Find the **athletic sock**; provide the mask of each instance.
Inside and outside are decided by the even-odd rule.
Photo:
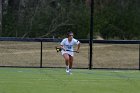
[[[69,69],[69,66],[66,66],[66,69]]]
[[[69,70],[69,66],[66,66],[66,71],[68,74]]]

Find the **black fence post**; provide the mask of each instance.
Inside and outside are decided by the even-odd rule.
[[[140,43],[139,45],[139,71],[140,69]]]
[[[91,0],[90,9],[91,9],[90,12],[90,43],[89,41],[90,48],[90,53],[89,66],[90,71],[92,68],[92,63],[93,65],[92,60],[92,56],[93,50],[92,52],[93,40],[93,20],[94,6],[94,0]]]
[[[42,40],[41,42],[41,46],[40,57],[40,68],[42,68]]]

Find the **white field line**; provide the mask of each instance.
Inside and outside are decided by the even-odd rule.
[[[5,80],[0,80],[0,83],[6,84],[7,83],[15,83],[16,82],[17,84],[16,80],[10,80],[8,81],[4,79]],[[24,84],[22,83],[27,84],[31,84],[33,82],[29,82],[23,81],[25,82],[20,82],[21,85],[21,83]],[[29,87],[29,86],[28,85],[28,87]]]
[[[95,78],[97,79],[76,79],[71,81],[75,81],[80,82],[78,81],[83,82],[88,82],[100,80],[102,81],[111,80],[109,79],[97,78],[99,79]],[[51,78],[53,79],[48,78],[50,79],[45,78],[42,78],[38,79],[31,79],[37,81],[37,80],[42,81],[56,81],[60,79]],[[119,78],[117,79],[118,78],[114,79],[111,81],[121,80]],[[66,81],[66,82],[70,80],[63,79],[62,81]],[[70,76],[69,74],[68,76]]]
[[[98,81],[98,80],[102,81],[111,80],[109,79],[98,78],[100,79],[95,78],[97,79],[78,79],[80,80],[76,79],[71,81],[78,82],[89,82]],[[30,80],[33,81],[58,81],[60,79],[56,79],[54,78],[55,79],[51,79],[49,78],[50,79],[45,78],[38,78]],[[5,80],[7,79],[0,79],[0,83],[15,83],[16,80],[10,81]],[[24,82],[20,82],[20,83],[31,84],[33,82],[29,82],[25,81]],[[60,81],[66,82],[70,81],[68,80],[64,79]],[[119,79],[113,79],[110,81],[117,81],[121,79]]]

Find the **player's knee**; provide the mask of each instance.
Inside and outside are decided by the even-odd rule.
[[[69,58],[65,58],[65,61],[68,62],[69,60]]]

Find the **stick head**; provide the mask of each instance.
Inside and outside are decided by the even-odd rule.
[[[58,53],[59,51],[59,49],[55,49],[57,50]]]
[[[59,47],[55,47],[57,52],[61,51],[61,48]]]

